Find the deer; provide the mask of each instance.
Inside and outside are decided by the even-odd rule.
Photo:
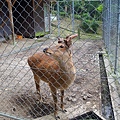
[[[60,90],[61,96],[61,102],[60,107],[63,112],[67,112],[66,111],[64,108],[63,100],[64,98],[64,90],[66,90],[74,81],[76,77],[76,71],[75,67],[73,63],[71,47],[72,45],[72,39],[78,36],[77,34],[73,34],[75,35],[70,35],[65,38],[58,38],[58,42],[56,46],[46,48],[41,52],[37,52],[28,58],[28,64],[30,67],[33,73],[36,87],[36,91],[40,94],[40,80],[44,81],[44,82],[48,83],[49,86],[51,91],[54,103],[54,115],[56,119],[56,120],[61,117],[58,116],[57,93],[57,90]]]

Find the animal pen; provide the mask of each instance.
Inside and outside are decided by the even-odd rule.
[[[13,120],[11,119],[20,120],[52,120],[56,119],[65,120],[120,120],[120,0],[28,0],[30,1],[22,0],[1,0],[0,3],[0,120]],[[49,82],[49,85],[45,82],[41,80],[40,83],[40,93],[36,92],[36,87],[38,83],[35,84],[34,78],[36,73],[40,74],[36,76],[42,79],[42,77]],[[73,73],[76,77],[74,81],[67,89],[64,89],[59,90],[58,85],[53,83],[56,82],[60,83],[60,87],[64,87],[68,80],[73,80]],[[72,67],[76,67],[76,71],[68,72],[71,70],[70,65],[66,65],[71,59],[72,56],[73,62]],[[27,61],[30,56],[35,60],[32,63],[31,69]],[[58,90],[55,96],[51,90],[51,86]],[[62,61],[66,56],[67,52],[71,57],[66,60],[66,62]],[[48,52],[48,50],[54,48],[57,44],[57,52],[55,50]],[[58,117],[55,116],[56,109],[56,105],[58,109]],[[43,67],[40,68],[40,59],[42,62]],[[35,69],[36,65],[38,70],[35,74]],[[54,77],[54,74],[59,75],[59,77]],[[51,66],[51,58],[54,62]],[[59,68],[56,69],[56,61]],[[65,90],[64,96],[61,91]],[[59,55],[54,56],[58,51]],[[47,60],[45,56],[47,56],[50,61]],[[39,60],[37,59],[36,54],[38,55]],[[63,105],[65,110],[61,109]],[[49,74],[49,78],[45,77]],[[50,83],[52,79],[55,81]],[[46,65],[51,67],[44,67]],[[64,68],[67,66],[69,69]],[[72,38],[72,44],[70,43]],[[65,63],[62,66],[61,63]],[[62,80],[64,84],[61,84]],[[43,68],[43,72],[41,72]]]

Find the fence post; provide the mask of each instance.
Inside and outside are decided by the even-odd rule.
[[[74,33],[74,0],[72,0],[72,33]]]
[[[110,35],[111,27],[111,1],[108,1],[108,53],[111,54],[111,48],[110,50],[111,42],[111,33]]]
[[[118,0],[118,4],[117,15],[117,36],[116,43],[115,56],[115,60],[114,73],[116,74],[117,73],[118,61],[118,51],[119,47],[120,35],[120,7],[119,9],[120,5],[120,0]],[[119,80],[119,82],[120,82],[120,81]]]
[[[13,46],[15,44],[15,40],[14,27],[13,19],[12,10],[12,4],[11,0],[6,0],[8,5],[9,13],[10,22],[11,26],[12,34]]]
[[[59,1],[57,1],[57,14],[58,26],[58,36],[60,36],[60,18],[59,11],[60,13],[59,8]]]

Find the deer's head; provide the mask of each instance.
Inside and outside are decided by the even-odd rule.
[[[58,44],[55,46],[49,48],[45,48],[43,51],[45,54],[51,56],[57,60],[59,59],[60,61],[62,59],[63,61],[65,57],[67,59],[71,56],[71,52],[70,48],[72,44],[72,39],[78,36],[77,34],[73,35],[70,35],[65,38],[66,39],[62,38],[58,38]]]

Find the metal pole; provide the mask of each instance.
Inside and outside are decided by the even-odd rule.
[[[117,13],[118,11],[117,18],[117,36],[116,43],[115,56],[115,60],[114,73],[116,74],[117,73],[118,61],[118,52],[119,48],[120,34],[120,0],[118,0],[118,6]]]
[[[14,116],[3,113],[0,112],[0,116],[6,117],[11,119],[18,120],[23,120],[22,118],[18,118]],[[23,119],[25,120],[27,120],[27,119]]]
[[[71,33],[74,33],[74,0],[72,0],[72,30],[73,32]]]
[[[109,31],[108,25],[109,26],[108,22],[109,24],[108,20],[109,16],[108,15],[108,9],[109,5],[108,7],[108,1],[106,0],[104,2],[104,8],[103,15],[104,13],[103,19],[104,29],[103,27],[104,32],[103,30],[104,36],[104,40],[107,51],[109,52],[109,33],[108,35]]]
[[[57,14],[58,26],[58,36],[60,36],[60,18],[59,11],[60,13],[59,8],[59,1],[57,1]]]
[[[111,16],[109,15],[111,15],[110,11],[111,7],[110,9],[111,5],[109,0],[108,2],[108,45],[107,43],[108,47],[108,53],[111,54],[111,48],[110,50],[111,44],[111,39],[110,35],[111,27]]]

